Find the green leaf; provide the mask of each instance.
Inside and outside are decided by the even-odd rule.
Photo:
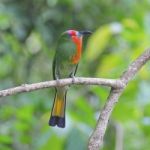
[[[112,78],[120,76],[120,75],[122,71],[126,66],[126,65],[128,62],[123,58],[122,57],[119,53],[114,53],[110,54],[106,56],[101,60],[96,72],[96,76],[100,77],[99,76],[103,77],[101,76]]]
[[[91,35],[87,44],[86,53],[85,57],[88,61],[92,61],[98,57],[109,44],[110,40],[112,36],[112,35],[120,33],[122,30],[122,25],[119,23],[111,23],[107,25],[104,25],[98,29]]]
[[[0,143],[11,144],[12,142],[12,137],[8,135],[2,135],[1,133],[0,138]]]
[[[97,58],[98,55],[99,57],[99,55],[105,48],[107,46],[112,35],[112,32],[109,25],[104,25],[106,26],[101,27],[94,33],[93,33],[89,39],[88,43],[87,44],[86,52],[86,56],[85,56],[88,61],[91,61]]]

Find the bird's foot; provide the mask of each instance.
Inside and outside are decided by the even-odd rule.
[[[60,85],[60,81],[57,77],[56,79],[56,82],[58,86]]]
[[[73,75],[71,76],[72,80],[72,84],[76,83],[75,82],[75,76]]]

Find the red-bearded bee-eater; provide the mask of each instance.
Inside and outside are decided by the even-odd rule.
[[[91,34],[91,32],[89,31],[80,31],[72,30],[68,30],[62,34],[57,46],[55,56],[53,62],[53,78],[56,80],[71,77],[73,78],[76,72],[79,61],[81,57],[82,51],[82,44],[83,36]],[[49,123],[50,126],[56,126],[56,125],[61,128],[64,128],[65,126],[65,113],[66,101],[66,97],[68,86],[65,86],[61,87],[56,87],[56,89],[55,96],[50,118]]]

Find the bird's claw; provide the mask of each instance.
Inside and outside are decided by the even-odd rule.
[[[56,82],[58,86],[60,85],[60,81],[57,77],[56,79]]]
[[[71,76],[72,78],[72,82],[74,85],[75,81],[75,76]]]

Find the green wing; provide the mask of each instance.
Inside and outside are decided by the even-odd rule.
[[[76,47],[74,43],[72,42],[71,38],[67,35],[63,35],[59,40],[58,45],[56,49],[56,52],[53,63],[53,75],[54,79],[67,78],[74,75],[77,67],[77,64],[72,64],[71,60],[72,56],[76,53]]]

